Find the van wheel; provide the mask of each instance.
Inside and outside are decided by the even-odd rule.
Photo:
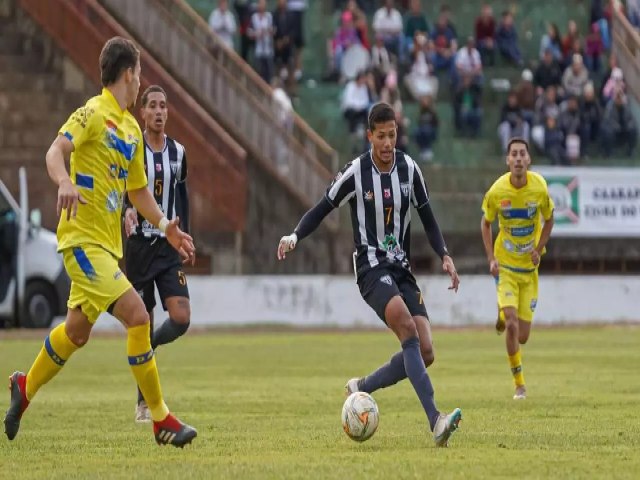
[[[53,320],[56,309],[57,302],[51,286],[45,282],[35,281],[27,284],[25,292],[24,307],[23,313],[20,320],[20,326],[26,328],[49,328]]]

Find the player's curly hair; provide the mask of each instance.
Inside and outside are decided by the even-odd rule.
[[[129,68],[135,69],[140,56],[140,51],[131,40],[126,39],[122,37],[113,37],[106,42],[100,54],[99,59],[102,85],[106,87],[116,82],[122,73]]]
[[[165,101],[169,102],[168,101],[168,97],[165,91],[161,86],[157,85],[152,85],[145,89],[145,90],[142,95],[141,100],[142,106],[144,107],[146,106],[148,102],[148,98],[150,94],[156,92],[161,93],[165,97]]]
[[[372,106],[369,112],[368,119],[368,129],[373,132],[375,129],[375,125],[380,123],[384,123],[391,120],[395,121],[395,112],[391,106],[387,103],[383,102],[378,102]]]

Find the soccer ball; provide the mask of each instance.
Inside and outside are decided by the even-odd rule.
[[[379,418],[379,411],[376,403],[372,396],[364,392],[353,392],[346,400],[343,406],[342,413],[342,425],[345,432],[352,440],[360,442],[368,440],[375,432],[378,426]]]

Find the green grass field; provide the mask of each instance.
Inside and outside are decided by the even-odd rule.
[[[230,332],[192,335],[159,350],[158,358],[165,395],[172,410],[199,429],[199,438],[184,450],[155,446],[150,427],[133,424],[135,388],[125,357],[125,337],[95,338],[71,359],[60,376],[43,388],[25,415],[19,435],[12,443],[0,437],[0,478],[274,478],[369,478],[640,478],[640,381],[640,327],[536,329],[523,354],[529,397],[525,402],[515,402],[502,339],[488,330],[435,330],[436,362],[430,370],[440,409],[463,408],[463,422],[446,449],[435,449],[421,408],[408,381],[374,394],[380,409],[380,427],[372,439],[362,445],[352,441],[341,431],[340,416],[345,381],[352,376],[363,375],[386,361],[398,346],[389,332],[352,333]],[[42,342],[0,333],[0,375],[7,376],[16,368],[27,369]],[[1,410],[8,404],[8,391],[0,397]]]

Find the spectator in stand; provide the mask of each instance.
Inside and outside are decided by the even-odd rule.
[[[602,141],[604,152],[606,157],[610,157],[612,153],[614,145],[620,145],[625,146],[626,154],[630,157],[632,156],[637,142],[638,131],[636,122],[630,109],[628,103],[625,93],[621,90],[617,90],[613,99],[609,101],[605,109],[601,126]]]
[[[280,78],[285,82],[289,77],[290,60],[292,51],[292,40],[291,36],[293,29],[293,20],[287,8],[287,0],[278,0],[276,10],[272,13],[275,33],[274,36],[274,44],[275,48],[274,55],[275,68],[279,73]]]
[[[448,5],[444,4],[440,6],[440,12],[439,12],[444,18],[446,25],[453,33],[456,38],[458,37],[456,29],[454,24],[451,19],[451,9]]]
[[[591,25],[590,32],[585,41],[585,63],[589,71],[598,74],[601,68],[601,56],[604,52],[604,48],[600,33],[599,25],[595,23]]]
[[[340,74],[341,70],[342,60],[344,54],[352,45],[359,44],[360,40],[354,25],[353,22],[353,15],[349,10],[345,10],[342,14],[341,21],[341,25],[337,31],[331,43],[330,49],[332,60],[332,64],[335,72]]]
[[[565,154],[568,161],[572,164],[576,164],[582,155],[582,149],[580,136],[581,130],[581,113],[579,107],[579,97],[573,94],[568,97],[563,106],[561,106],[561,111],[557,121],[558,125],[564,136],[565,140]]]
[[[542,36],[540,44],[540,59],[543,59],[547,50],[550,50],[554,61],[562,62],[563,58],[560,33],[556,23],[549,23],[547,26],[547,32]]]
[[[482,110],[480,105],[481,95],[481,91],[478,86],[473,85],[469,77],[464,77],[458,84],[453,97],[454,123],[457,133],[464,136],[477,137],[480,133],[482,117]]]
[[[618,67],[614,67],[609,78],[603,88],[602,92],[602,96],[606,105],[610,100],[614,98],[616,93],[619,91],[625,92],[626,88],[626,85],[624,81],[623,74],[622,70]]]
[[[225,45],[231,49],[234,49],[234,36],[237,30],[236,21],[233,13],[228,10],[228,0],[219,0],[218,5],[211,13],[208,22],[211,30],[216,34]]]
[[[531,136],[534,144],[543,151],[546,151],[545,133],[545,129],[548,124],[548,118],[557,119],[560,111],[557,101],[557,90],[555,86],[551,85],[545,90],[544,95],[540,95],[536,101],[534,112],[534,125],[531,131]]]
[[[452,80],[455,87],[460,78],[469,77],[474,85],[481,86],[483,81],[482,64],[480,54],[475,47],[475,41],[473,36],[469,36],[465,45],[457,51],[455,58],[455,73]]]
[[[404,77],[405,85],[414,99],[419,100],[425,96],[429,96],[433,98],[437,97],[439,83],[437,77],[433,75],[434,71],[433,61],[434,51],[433,42],[422,34],[417,34],[414,40],[413,59],[410,73]]]
[[[385,79],[384,84],[380,91],[380,101],[387,103],[397,112],[403,112],[403,106],[398,85],[398,75],[396,70],[391,70],[387,75]]]
[[[526,121],[521,107],[518,104],[518,99],[515,90],[508,93],[507,101],[502,107],[498,129],[498,135],[500,139],[503,152],[506,154],[508,145],[511,138],[515,137],[519,137],[529,141],[530,131],[529,125]]]
[[[497,47],[504,59],[519,66],[524,64],[518,44],[518,36],[515,27],[513,14],[509,11],[504,11],[502,15],[502,19],[498,27],[496,34],[496,39]]]
[[[279,125],[288,132],[292,131],[294,123],[294,119],[293,106],[290,98],[283,88],[283,82],[279,77],[275,76],[272,80],[272,91],[273,109]],[[279,171],[283,174],[287,174],[290,169],[290,164],[291,158],[289,149],[286,148],[286,141],[283,135],[278,135],[275,140],[276,146],[276,161]]]
[[[640,26],[640,0],[626,0],[626,5],[627,17],[632,26],[639,30]]]
[[[481,14],[475,19],[475,38],[478,49],[480,53],[483,65],[492,66],[496,63],[495,62],[496,34],[496,24],[492,8],[488,3],[482,6]]]
[[[248,32],[250,25],[253,12],[251,5],[250,0],[235,0],[234,6],[239,22],[240,44],[240,55],[246,62],[250,62],[250,53],[254,45],[254,40],[249,36]]]
[[[410,9],[405,18],[404,39],[406,50],[410,53],[414,52],[413,51],[414,42],[416,35],[428,36],[430,32],[426,17],[422,11],[420,0],[411,0],[410,5]]]
[[[400,12],[394,8],[394,0],[385,0],[384,6],[377,10],[373,19],[373,29],[376,36],[382,36],[385,47],[391,53],[400,61],[402,61],[402,49],[403,21]]]
[[[432,147],[437,138],[438,132],[438,116],[433,104],[433,97],[426,95],[420,98],[420,111],[415,132],[415,139],[420,151],[419,159],[424,162],[430,162],[433,158],[433,152]]]
[[[386,48],[384,44],[383,37],[377,34],[375,43],[371,50],[371,62],[372,70],[376,80],[377,91],[381,89],[385,79],[394,66],[391,56]]]
[[[565,95],[570,95],[581,96],[584,89],[584,87],[589,80],[589,75],[587,70],[584,65],[582,57],[578,54],[575,54],[572,60],[572,64],[566,68],[562,78],[562,85]]]
[[[533,83],[533,74],[529,69],[525,69],[522,73],[520,82],[517,85],[515,89],[518,104],[521,108],[525,119],[531,128],[533,121],[536,98],[536,92]]]
[[[613,70],[618,66],[617,57],[615,52],[611,52],[609,56],[609,65],[602,77],[598,93],[602,107],[606,106],[608,99],[605,99],[603,93],[604,89],[608,82],[611,77]]]
[[[365,13],[360,8],[355,0],[348,0],[344,12],[349,12],[352,14],[353,22],[361,44],[365,49],[370,50],[371,48],[371,44],[369,40],[367,20]]]
[[[537,95],[541,95],[550,86],[560,87],[562,83],[562,70],[560,65],[557,60],[555,60],[551,49],[546,49],[541,62],[536,69],[534,76],[534,83]]]
[[[566,67],[570,65],[572,61],[572,57],[574,50],[575,43],[578,41],[581,43],[581,38],[578,30],[577,23],[573,20],[569,20],[567,27],[567,33],[563,38],[561,44],[563,59],[563,67]]]
[[[300,81],[303,75],[302,66],[302,52],[305,45],[304,34],[304,14],[307,8],[307,0],[288,0],[287,6],[292,18],[292,41],[294,49],[295,63],[294,77],[296,81]]]
[[[435,47],[435,56],[433,61],[435,69],[448,71],[452,68],[453,59],[457,50],[457,39],[455,31],[449,24],[447,14],[441,11],[434,29],[431,36]]]
[[[586,155],[589,151],[591,144],[596,142],[599,137],[600,127],[602,116],[602,108],[595,94],[594,85],[590,82],[585,85],[582,101],[580,108],[581,119],[580,126],[581,130],[580,134],[583,153]]]
[[[543,136],[544,142],[544,146],[543,150],[545,154],[551,161],[552,165],[569,165],[566,157],[565,146],[565,138],[564,134],[557,124],[557,117],[548,117],[544,126],[544,131]]]
[[[274,56],[273,41],[273,34],[274,32],[272,14],[266,10],[266,0],[258,0],[257,5],[257,11],[252,15],[248,33],[255,42],[254,60],[256,65],[256,70],[263,79],[270,84],[273,74],[273,60]]]
[[[342,95],[341,108],[344,116],[348,123],[349,129],[353,141],[352,143],[354,152],[359,151],[363,140],[366,129],[368,111],[371,104],[371,99],[368,85],[367,84],[367,74],[364,72],[359,72],[354,80],[348,82]]]

